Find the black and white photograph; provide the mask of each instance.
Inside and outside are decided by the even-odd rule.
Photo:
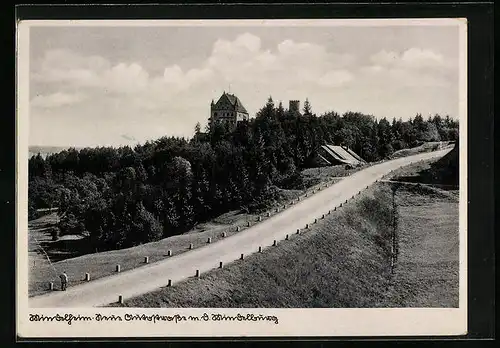
[[[303,321],[301,334],[346,335],[397,333],[403,335],[426,330],[434,334],[466,333],[466,132],[466,21],[461,19],[405,20],[343,20],[28,21],[20,24],[18,124],[19,178],[22,182],[18,239],[18,307],[27,313],[24,324],[40,334],[63,330],[66,337],[76,333],[116,335],[118,320],[127,322],[121,334],[135,332],[126,315],[137,315],[136,325],[143,325],[150,314],[187,322],[167,329],[202,335],[228,327],[249,334],[287,335]],[[143,329],[169,335],[158,323]],[[66,313],[73,313],[68,325],[55,324]],[[328,331],[328,322],[344,322],[340,330]],[[205,316],[210,323],[199,331]],[[302,320],[287,313],[302,313]],[[405,324],[397,321],[415,315]]]

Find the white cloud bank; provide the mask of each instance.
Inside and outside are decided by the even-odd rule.
[[[437,52],[419,48],[411,48],[403,52],[381,51],[369,57],[357,57],[353,55],[326,51],[325,46],[285,39],[273,49],[263,49],[260,37],[246,33],[232,41],[219,39],[213,45],[210,56],[201,65],[187,69],[177,65],[166,66],[162,75],[151,76],[140,62],[121,62],[114,65],[104,57],[79,55],[71,51],[62,49],[47,51],[37,71],[32,74],[32,81],[55,91],[51,94],[36,93],[31,102],[32,127],[30,143],[42,145],[116,145],[130,139],[142,141],[164,135],[191,136],[196,121],[205,124],[208,117],[210,100],[229,88],[240,97],[251,114],[255,113],[269,95],[284,101],[285,107],[288,99],[310,99],[314,112],[357,110],[383,116],[410,117],[413,113],[426,111],[409,108],[407,100],[392,100],[394,104],[403,103],[408,114],[388,115],[384,110],[403,111],[402,107],[383,108],[392,98],[381,98],[380,91],[374,94],[374,90],[385,90],[389,96],[403,86],[414,88],[413,99],[419,99],[420,89],[445,88],[450,84],[444,71],[450,68],[445,58]],[[61,131],[56,134],[53,128],[56,123]],[[435,112],[443,112],[441,105]],[[426,100],[422,94],[419,100]]]

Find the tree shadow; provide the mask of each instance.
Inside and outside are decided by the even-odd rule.
[[[433,185],[443,185],[439,188],[446,190],[457,190],[459,183],[459,165],[458,146],[455,146],[455,148],[439,160],[431,164],[429,168],[420,170],[416,175],[412,175],[400,176],[394,179],[400,181]]]
[[[81,256],[89,253],[90,248],[87,237],[80,239],[59,240],[55,241],[44,241],[40,243],[41,246],[45,251],[51,262],[56,262],[75,257]]]

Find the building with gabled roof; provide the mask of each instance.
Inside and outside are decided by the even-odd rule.
[[[325,144],[325,145],[320,146],[318,154],[318,161],[323,165],[335,165],[344,164],[354,166],[361,165],[367,162],[358,155],[351,149],[346,146],[338,146]]]
[[[230,129],[234,129],[239,121],[249,120],[249,115],[242,103],[236,95],[224,92],[216,103],[212,100],[211,105],[211,116],[209,119],[209,124],[211,128],[213,124],[221,124],[228,125]]]

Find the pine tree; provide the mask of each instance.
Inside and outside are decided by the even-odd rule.
[[[285,110],[281,101],[280,100],[278,107],[276,111],[276,113],[278,120],[282,121],[284,119],[285,115]]]
[[[272,96],[269,96],[268,100],[267,101],[266,107],[273,108],[274,108],[274,102],[272,98]]]
[[[201,126],[199,122],[197,122],[195,126],[195,136],[200,134],[201,132]]]
[[[303,110],[304,116],[308,116],[312,115],[312,111],[310,103],[308,99],[308,98],[305,99]]]

